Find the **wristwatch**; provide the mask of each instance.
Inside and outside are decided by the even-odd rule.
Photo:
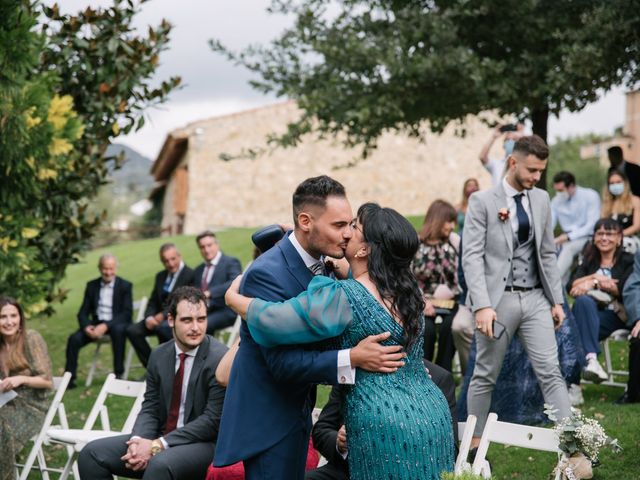
[[[164,448],[162,442],[158,439],[153,439],[151,443],[151,455],[154,456],[161,452]]]

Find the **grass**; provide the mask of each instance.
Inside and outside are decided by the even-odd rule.
[[[76,316],[87,281],[98,276],[97,265],[99,256],[106,251],[113,253],[119,260],[119,275],[134,283],[134,300],[150,293],[155,273],[162,268],[158,255],[159,246],[168,240],[176,243],[188,265],[195,267],[201,260],[193,236],[179,237],[144,240],[91,251],[80,263],[70,267],[61,286],[70,290],[67,300],[57,308],[57,312],[52,318],[29,320],[29,327],[41,332],[48,344],[55,375],[62,374],[65,361],[65,349],[67,337],[78,328]],[[638,432],[640,413],[640,404],[620,407],[611,404],[623,391],[619,388],[588,385],[584,387],[585,404],[582,409],[586,414],[599,420],[610,435],[619,439],[624,451],[616,456],[605,450],[601,458],[602,466],[595,470],[595,478],[601,480],[640,479],[640,458],[637,454],[640,448],[640,436]],[[545,479],[555,464],[554,455],[495,445],[488,450],[496,479]],[[71,428],[81,428],[103,382],[112,365],[110,347],[102,348],[98,373],[91,388],[79,387],[66,393],[64,401]],[[250,239],[251,229],[232,229],[217,234],[224,253],[240,258],[244,266],[249,262],[253,249]],[[113,428],[120,428],[132,403],[116,399],[108,403]],[[82,386],[95,349],[91,344],[81,350],[77,383]],[[618,367],[626,368],[626,346],[621,342],[614,342],[612,354]],[[317,404],[322,407],[328,398],[329,387],[319,386]],[[131,374],[134,379],[143,375],[142,369],[134,369]],[[54,454],[53,465],[62,462],[62,453]],[[418,227],[422,221],[421,217],[409,218]]]

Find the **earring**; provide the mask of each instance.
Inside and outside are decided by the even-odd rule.
[[[361,256],[357,253],[355,253],[354,256],[355,258],[359,258]]]

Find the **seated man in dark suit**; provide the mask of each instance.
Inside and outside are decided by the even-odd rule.
[[[344,389],[339,386],[334,386],[328,400],[312,430],[312,437],[314,446],[327,460],[327,464],[306,473],[305,480],[349,480],[349,473],[347,457],[348,451],[348,433],[345,429],[341,412],[341,407],[345,394]],[[435,384],[441,389],[448,402],[451,413],[454,436],[457,445],[457,416],[454,379],[450,372],[431,362],[423,360],[426,367]]]
[[[195,238],[204,262],[197,267],[194,272],[194,286],[202,290],[207,300],[207,318],[208,322],[207,333],[212,334],[216,331],[233,325],[237,315],[225,305],[224,295],[233,280],[242,273],[240,261],[236,258],[224,255],[220,249],[217,239],[214,233],[210,231],[204,231]]]
[[[145,399],[131,433],[89,442],[79,455],[78,464],[81,480],[111,480],[113,475],[130,478],[141,478],[150,480],[179,479],[203,479],[215,450],[225,391],[215,380],[215,371],[227,348],[215,339],[206,334],[207,318],[205,297],[197,288],[187,286],[178,288],[171,296],[168,311],[169,324],[173,330],[174,340],[161,345],[151,353],[147,370]]]
[[[166,323],[166,301],[170,293],[178,287],[193,284],[193,270],[184,264],[180,253],[174,243],[165,243],[160,248],[160,259],[165,268],[156,274],[154,284],[144,315],[144,320],[129,326],[127,330],[127,335],[133,346],[142,364],[146,368],[151,350],[151,348],[145,337],[156,334],[162,344],[172,338],[172,333],[170,328],[163,329],[159,328],[161,324]]]
[[[132,317],[132,284],[116,275],[117,261],[113,255],[105,254],[100,257],[98,266],[101,277],[88,282],[85,289],[83,302],[77,315],[80,326],[79,330],[69,336],[66,351],[66,363],[65,370],[71,373],[72,377],[68,388],[75,388],[75,382],[79,352],[82,347],[89,343],[97,340],[107,333],[110,335],[113,350],[114,372],[119,379],[124,372],[124,358],[126,339],[126,329],[130,325]]]
[[[626,392],[615,402],[618,404],[640,403],[640,249],[635,254],[633,272],[628,278],[624,286],[623,293],[624,304],[627,315],[627,326],[631,331],[630,335],[628,367],[629,374],[627,388]]]

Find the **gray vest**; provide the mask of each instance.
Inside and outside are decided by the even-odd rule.
[[[531,233],[527,241],[520,245],[515,234],[513,240],[514,249],[510,272],[507,281],[507,286],[512,286],[532,288],[540,284],[540,280],[539,276],[535,242],[535,233]]]

